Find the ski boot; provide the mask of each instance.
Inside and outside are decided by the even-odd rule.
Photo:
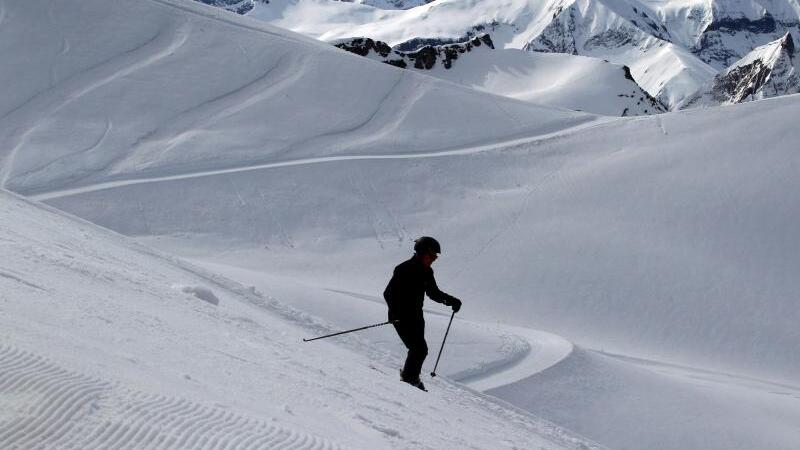
[[[400,370],[400,374],[401,380],[402,381],[411,385],[423,391],[428,392],[421,380],[417,377],[412,377],[414,378],[404,376],[402,370]]]

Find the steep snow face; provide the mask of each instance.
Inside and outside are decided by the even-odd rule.
[[[0,73],[0,84],[15,87],[0,94],[0,178],[4,186],[24,193],[51,188],[56,184],[86,183],[134,176],[236,167],[307,157],[391,154],[411,150],[422,153],[553,131],[592,119],[589,115],[538,106],[495,96],[357,57],[315,40],[190,1],[84,1],[78,7],[38,0],[26,3],[5,3],[0,54],[7,63]]]
[[[235,448],[252,450],[268,448],[321,449],[396,449],[416,447],[421,443],[432,448],[508,448],[580,449],[597,447],[556,426],[510,410],[490,399],[437,378],[428,384],[437,393],[425,394],[399,381],[395,369],[400,361],[355,338],[309,344],[301,342],[303,337],[329,330],[321,320],[294,310],[263,294],[157,253],[116,234],[0,191],[0,329],[0,418],[0,448],[180,448],[184,449]],[[219,300],[216,305],[205,300],[209,293]]]
[[[766,45],[757,48],[715,77],[711,83],[686,102],[684,108],[699,106],[710,106],[737,103],[782,95],[794,94],[800,92],[800,72],[796,50],[791,34],[787,33],[784,37]]]
[[[695,53],[702,59],[718,69],[723,69],[744,56],[756,47],[773,40],[791,31],[798,32],[800,23],[800,16],[796,13],[783,13],[779,10],[774,12],[759,3],[742,1],[729,3],[715,2],[711,12],[713,19],[707,26],[694,48]]]
[[[404,68],[420,70],[443,79],[495,94],[531,102],[604,115],[627,116],[662,113],[666,111],[664,105],[638,86],[631,75],[630,69],[593,58],[530,52],[513,49],[495,49],[489,35],[484,34],[464,43],[429,46],[408,53],[394,49],[384,42],[361,38],[343,40],[333,43],[338,47],[366,57]]]
[[[578,0],[566,7],[557,9],[550,24],[524,46],[525,50],[586,55],[606,59],[630,66],[634,79],[648,92],[670,107],[695,91],[713,74],[713,70],[698,61],[687,51],[667,41],[667,29],[659,26],[649,15],[630,5],[627,16],[617,12],[621,8],[614,8],[596,0]]]

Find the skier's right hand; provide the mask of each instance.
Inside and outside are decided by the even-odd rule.
[[[453,298],[450,302],[450,304],[449,304],[452,308],[453,312],[456,313],[460,310],[462,303],[459,299],[455,298]]]

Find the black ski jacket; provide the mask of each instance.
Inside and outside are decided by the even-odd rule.
[[[434,301],[450,306],[456,298],[440,290],[437,286],[432,268],[425,266],[417,257],[413,257],[395,267],[393,275],[384,292],[384,298],[389,308],[388,315],[389,320],[399,320],[404,323],[411,322],[424,322],[422,309],[425,294]]]

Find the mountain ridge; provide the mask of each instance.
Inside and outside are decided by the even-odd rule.
[[[477,33],[490,33],[497,48],[512,48],[592,56],[630,67],[634,78],[648,93],[673,110],[694,94],[718,73],[755,48],[791,33],[796,40],[800,35],[800,8],[789,0],[778,0],[746,3],[730,0],[653,2],[646,0],[627,2],[619,0],[550,0],[543,2],[512,0],[503,3],[454,0],[439,0],[404,11],[384,11],[365,6],[320,0],[275,0],[268,5],[259,5],[249,15],[327,41],[356,38],[369,38],[408,50],[424,45],[438,45],[467,40]]]

